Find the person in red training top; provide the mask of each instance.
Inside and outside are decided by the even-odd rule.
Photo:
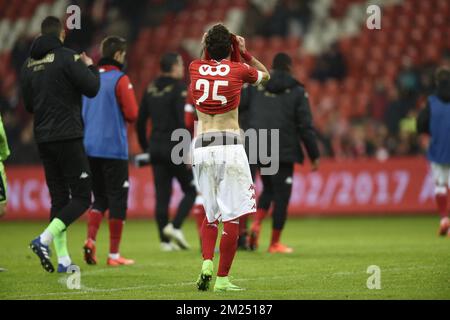
[[[203,198],[206,217],[202,225],[201,235],[203,262],[201,272],[197,281],[198,290],[208,290],[213,274],[213,259],[218,232],[218,222],[223,221],[223,230],[219,248],[220,254],[219,266],[214,291],[218,292],[243,290],[230,282],[228,275],[236,252],[239,229],[239,217],[256,212],[255,190],[246,153],[242,141],[238,120],[238,107],[243,84],[248,83],[257,85],[268,80],[270,76],[266,68],[246,50],[244,38],[232,35],[225,26],[219,24],[212,27],[204,36],[202,42],[204,46],[202,59],[195,60],[188,66],[191,80],[190,88],[199,120],[197,128],[198,134],[193,143],[192,162],[196,180]],[[248,64],[238,62],[240,55]]]
[[[136,121],[138,113],[138,108],[133,87],[128,76],[122,71],[126,53],[126,42],[123,38],[113,36],[103,39],[101,46],[102,56],[98,66],[100,74],[100,92],[93,98],[83,98],[83,118],[85,126],[85,135],[84,142],[92,174],[94,203],[88,214],[88,226],[87,239],[84,246],[84,258],[87,264],[95,265],[97,263],[95,242],[98,230],[105,212],[109,209],[110,248],[107,264],[111,266],[127,265],[134,264],[133,260],[122,257],[119,252],[119,246],[124,222],[126,218],[129,185],[128,168],[128,147],[127,124]]]

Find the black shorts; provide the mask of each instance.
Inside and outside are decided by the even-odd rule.
[[[89,206],[91,202],[91,173],[82,138],[69,140],[44,143],[39,143],[38,148],[45,172],[46,181],[48,186],[51,199],[51,219],[58,217],[67,225],[76,220]]]
[[[89,157],[89,163],[91,168],[92,174],[94,201],[92,209],[100,211],[102,213],[109,209],[110,213],[110,218],[125,220],[126,216],[129,185],[128,161],[119,159],[109,159],[105,158]]]

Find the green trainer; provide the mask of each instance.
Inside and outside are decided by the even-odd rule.
[[[213,273],[213,261],[211,260],[204,260],[203,263],[201,272],[196,283],[199,291],[207,291],[209,288]]]
[[[228,277],[227,276],[225,277],[217,277],[214,287],[214,292],[223,292],[240,291],[246,290],[244,289],[235,285],[231,283]]]

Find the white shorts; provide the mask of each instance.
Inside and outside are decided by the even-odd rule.
[[[194,148],[192,156],[194,175],[197,184],[203,198],[203,203],[207,218],[210,223],[217,221],[228,221],[236,219],[244,215],[256,212],[256,201],[255,188],[253,182],[247,157],[243,145],[239,144],[235,145],[223,145]]]
[[[446,193],[446,189],[450,184],[450,164],[441,164],[431,162],[431,169],[433,178],[435,185],[435,192],[438,193]]]

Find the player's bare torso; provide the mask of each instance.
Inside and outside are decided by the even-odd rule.
[[[198,119],[199,121],[197,126],[197,130],[198,134],[207,132],[224,131],[239,133],[240,129],[238,119],[238,109],[234,109],[222,114],[218,114],[212,115],[204,113],[197,111]]]

